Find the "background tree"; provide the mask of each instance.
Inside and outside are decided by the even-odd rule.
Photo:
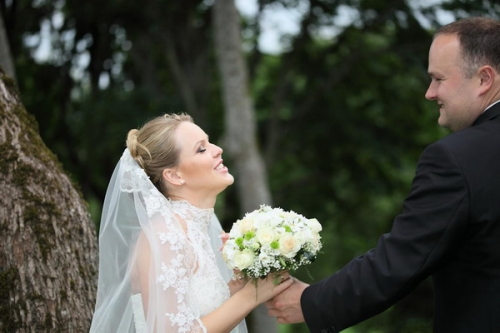
[[[91,222],[85,202],[54,156],[41,140],[35,119],[27,113],[18,97],[13,80],[0,71],[0,149],[2,157],[0,165],[0,227],[2,231],[2,240],[0,247],[0,332],[88,332],[96,295],[96,236],[94,226]]]
[[[496,2],[488,0],[455,0],[429,5],[417,1],[347,0],[258,0],[256,14],[242,19],[241,35],[248,74],[249,94],[255,113],[245,129],[255,128],[257,149],[262,153],[272,204],[318,218],[324,226],[324,254],[309,269],[314,280],[330,274],[351,259],[375,245],[379,235],[389,229],[409,188],[419,154],[426,145],[448,133],[438,128],[436,105],[423,99],[428,84],[427,55],[433,30],[451,18],[472,15],[498,16],[500,9]],[[23,102],[40,124],[40,135],[81,187],[96,225],[108,180],[122,150],[126,131],[163,112],[189,111],[215,142],[221,142],[233,122],[227,119],[224,82],[218,68],[214,38],[213,2],[198,0],[174,1],[40,1],[0,0],[5,25],[14,61]],[[419,290],[384,313],[353,328],[349,332],[428,332],[432,317],[431,290],[425,282]],[[287,10],[297,14],[297,32],[281,36],[282,51],[275,54],[263,53],[258,45],[263,30],[260,20]],[[227,229],[244,210],[238,185],[228,188],[217,202],[216,212]],[[226,149],[225,162],[234,171],[239,169],[225,144],[220,144]],[[283,328],[291,332],[308,332],[303,324]],[[296,273],[306,281],[312,281],[304,269]],[[236,185],[243,177],[236,174]]]
[[[3,19],[3,15],[1,15],[2,9],[0,6],[0,67],[4,68],[5,73],[15,81],[16,77],[15,70],[10,50],[10,47]]]
[[[225,131],[223,144],[235,167],[232,171],[238,180],[236,183],[241,210],[241,215],[259,208],[263,204],[272,205],[271,196],[267,178],[267,172],[257,143],[255,113],[249,87],[246,63],[243,55],[241,35],[240,31],[241,27],[239,15],[234,0],[219,0],[214,3],[213,11],[215,50],[221,81],[222,98],[224,109]],[[252,312],[251,320],[248,324],[252,331],[263,333],[277,332],[277,324],[275,319],[267,316],[267,307],[263,303]]]

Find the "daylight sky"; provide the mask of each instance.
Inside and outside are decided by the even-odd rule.
[[[282,52],[283,46],[280,42],[280,37],[284,34],[297,34],[299,29],[298,23],[301,17],[307,10],[307,2],[303,2],[303,4],[291,9],[285,8],[280,4],[276,4],[268,5],[264,12],[260,23],[261,27],[261,35],[259,41],[259,47],[261,52],[274,54]],[[339,14],[335,21],[335,26],[330,27],[326,27],[320,33],[326,37],[335,35],[344,26],[349,24],[357,18],[357,11],[347,6],[340,6]],[[254,17],[258,9],[257,4],[257,0],[235,0],[236,5],[242,16],[249,17]],[[418,15],[420,9],[444,2],[447,0],[412,0],[413,7],[421,21],[425,26],[426,22],[422,15]],[[451,14],[441,10],[438,12],[441,24],[445,24],[450,22],[454,19]]]

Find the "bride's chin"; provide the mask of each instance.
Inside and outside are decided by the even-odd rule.
[[[234,183],[234,179],[230,174],[229,177],[226,178],[224,183],[224,187],[222,191],[224,191],[226,188]]]
[[[234,178],[231,174],[227,173],[217,180],[217,185],[213,184],[221,191],[219,193],[225,190],[226,188],[234,183]]]

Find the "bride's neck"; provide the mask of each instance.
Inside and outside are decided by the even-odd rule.
[[[169,199],[174,200],[184,200],[188,202],[192,205],[198,208],[206,209],[209,208],[214,208],[216,200],[216,196],[210,197],[206,197],[191,195],[192,196],[186,195],[171,195],[170,194]]]

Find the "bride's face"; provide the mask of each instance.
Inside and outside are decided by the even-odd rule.
[[[198,126],[189,122],[182,122],[176,130],[176,141],[180,148],[180,153],[179,164],[177,168],[177,174],[181,177],[184,182],[183,186],[192,190],[217,194],[224,190],[228,186],[234,182],[233,176],[229,173],[228,168],[223,165],[222,154],[223,149],[209,142],[208,135]]]

